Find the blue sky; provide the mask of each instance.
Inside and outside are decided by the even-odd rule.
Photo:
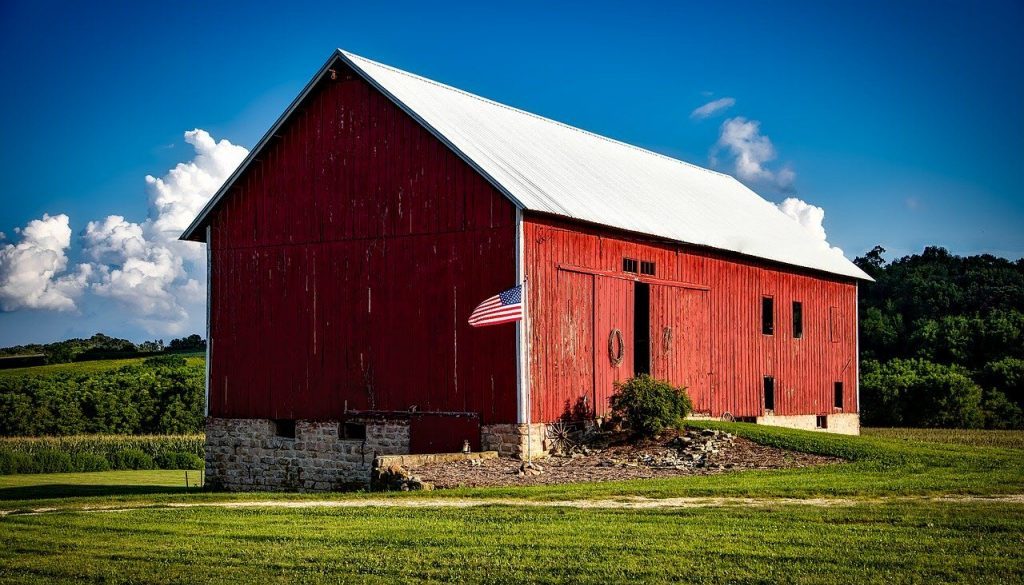
[[[197,156],[182,134],[197,127],[239,146],[251,147],[336,46],[524,109],[706,166],[728,119],[758,122],[756,138],[768,138],[776,156],[763,161],[765,171],[775,177],[785,168],[796,176],[784,190],[772,179],[753,186],[773,202],[792,195],[824,209],[828,240],[853,257],[881,243],[893,257],[936,243],[960,254],[988,252],[1013,258],[1024,256],[1024,37],[1018,32],[1024,13],[1020,2],[737,3],[631,3],[527,4],[351,3],[106,3],[101,9],[88,3],[12,2],[0,3],[0,67],[6,90],[0,96],[5,140],[0,141],[0,247],[19,244],[23,235],[13,231],[43,217],[66,214],[71,232],[64,275],[70,278],[78,264],[96,261],[82,247],[87,223],[118,214],[130,228],[154,217],[145,176],[164,177],[173,166]],[[0,345],[50,340],[102,331],[138,340],[203,331],[202,304],[183,302],[171,328],[156,309],[129,304],[112,292],[94,295],[84,283],[71,309],[16,307],[0,312]],[[727,97],[735,104],[703,120],[690,116],[695,107]],[[727,146],[720,146],[719,169],[735,173]],[[204,282],[186,260],[182,291],[189,277]]]

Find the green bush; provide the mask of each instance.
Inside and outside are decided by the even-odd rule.
[[[31,456],[25,453],[7,450],[0,450],[0,474],[36,473],[36,463]]]
[[[73,468],[71,456],[67,453],[51,449],[45,449],[36,452],[33,456],[37,469],[39,473],[65,473],[73,471]]]
[[[610,399],[613,414],[624,419],[635,433],[645,436],[653,436],[667,428],[679,426],[684,418],[692,411],[692,404],[684,388],[676,387],[664,381],[657,380],[647,375],[641,375],[616,384],[616,392]]]
[[[110,463],[104,456],[86,452],[79,452],[71,455],[72,465],[75,472],[84,472],[107,471],[111,469]]]
[[[155,462],[158,468],[163,469],[169,469],[196,470],[204,468],[204,460],[192,453],[184,452],[175,452],[171,451],[162,453],[155,458]]]
[[[28,474],[40,472],[37,461],[29,454],[17,452],[11,452],[9,460],[10,473],[17,474]]]
[[[865,426],[892,426],[956,428],[979,428],[986,422],[982,408],[982,388],[971,379],[968,371],[961,367],[937,364],[924,359],[893,359],[885,363],[869,360],[863,361],[861,374],[862,422]]]
[[[156,465],[153,457],[138,449],[126,449],[116,453],[110,461],[112,469],[125,470],[148,470],[155,469]]]
[[[101,470],[117,466],[116,461],[120,452],[127,450],[141,451],[155,460],[167,453],[176,453],[173,466],[189,465],[183,468],[194,469],[197,460],[202,461],[205,440],[203,435],[122,436],[112,435],[80,435],[60,437],[32,437],[0,438],[0,453],[5,452],[21,454],[34,461],[35,454],[41,451],[54,450],[69,454],[72,459],[72,470],[77,471]],[[0,474],[11,473],[30,473],[34,471],[18,471],[22,466],[23,461],[17,465],[5,463],[9,460],[0,460]],[[37,466],[33,463],[25,469],[31,469]],[[188,455],[188,459],[180,459],[184,455]]]

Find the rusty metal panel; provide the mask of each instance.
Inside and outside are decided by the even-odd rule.
[[[515,284],[515,208],[483,178],[395,105],[359,78],[340,73],[338,80],[321,83],[231,188],[233,193],[214,211],[211,289],[211,416],[323,419],[340,418],[347,409],[477,412],[484,423],[516,422],[515,335],[514,327],[470,328],[465,320],[479,301]]]
[[[825,414],[833,412],[833,383],[844,382],[844,411],[855,412],[856,321],[854,281],[833,278],[822,273],[800,272],[778,265],[657,241],[602,228],[528,214],[524,232],[531,328],[530,383],[533,421],[552,421],[560,417],[567,389],[594,384],[594,406],[603,407],[614,381],[630,377],[633,371],[630,352],[634,340],[632,284],[639,279],[651,284],[651,350],[653,375],[688,387],[698,412],[714,416],[758,416],[764,413],[762,380],[769,375],[776,379],[775,414]],[[585,321],[579,313],[581,286],[558,286],[567,267],[576,273],[593,273],[594,371],[572,376],[551,359],[552,352],[565,343],[563,321]],[[623,333],[627,350],[621,365],[612,367],[607,356],[607,336],[613,328]],[[766,295],[775,298],[775,326],[773,336],[761,333],[761,297]],[[655,277],[622,272],[623,257],[655,263]],[[792,301],[803,303],[803,336],[792,336]]]

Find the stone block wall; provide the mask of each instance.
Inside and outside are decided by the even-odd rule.
[[[368,420],[348,419],[350,423],[366,424],[366,439],[341,438],[340,421],[295,421],[295,438],[278,436],[275,421],[268,419],[228,419],[210,417],[206,423],[206,482],[212,488],[236,491],[280,490],[315,491],[339,490],[368,486],[373,459],[378,455],[403,454],[409,451],[409,421],[399,420]]]
[[[534,424],[505,424],[485,425],[481,427],[481,438],[482,448],[486,451],[496,451],[501,457],[514,457],[526,460],[528,452],[533,458],[547,457],[546,430],[547,425],[540,423]]]

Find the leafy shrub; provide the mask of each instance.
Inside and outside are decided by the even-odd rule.
[[[162,453],[155,458],[155,462],[158,468],[163,469],[169,469],[196,470],[204,468],[204,460],[192,453],[171,451]]]
[[[73,466],[71,456],[67,453],[52,449],[42,449],[32,455],[39,473],[65,473],[73,471]]]
[[[110,461],[112,469],[125,470],[148,470],[155,469],[156,465],[153,457],[138,449],[126,449],[116,453]]]
[[[104,470],[117,465],[118,453],[127,450],[140,451],[155,459],[166,453],[174,453],[190,455],[189,459],[179,462],[176,458],[174,465],[190,465],[189,469],[195,468],[195,460],[202,460],[205,439],[203,435],[120,436],[114,435],[81,435],[61,437],[34,437],[0,438],[0,452],[20,453],[31,460],[38,451],[53,450],[69,454],[72,459],[72,470],[79,471]],[[7,467],[0,462],[0,474],[12,472],[4,471]],[[83,459],[81,464],[77,463],[82,456],[89,456],[89,460]],[[12,471],[16,473],[29,473],[34,471]],[[106,466],[98,460],[107,462]]]
[[[635,433],[645,436],[653,436],[666,428],[678,426],[692,410],[692,403],[683,388],[675,387],[667,382],[654,379],[648,375],[641,375],[616,384],[616,392],[610,399],[612,411],[617,416],[624,418]]]
[[[37,464],[29,454],[19,452],[6,450],[0,450],[0,474],[8,474],[31,473],[37,472]]]
[[[923,359],[894,359],[882,364],[873,360],[866,360],[862,365],[861,387],[862,399],[862,422],[867,426],[890,426],[968,428],[979,428],[984,424],[981,387],[974,382],[964,368],[933,363]]]
[[[86,472],[107,471],[111,469],[109,461],[103,456],[86,452],[79,452],[71,455],[72,465],[75,472]]]
[[[1007,399],[1006,395],[997,390],[986,390],[981,404],[984,420],[984,428],[989,429],[1009,430],[1024,427],[1024,411],[1016,404]]]
[[[986,364],[979,376],[979,380],[984,387],[1002,392],[1011,402],[1024,407],[1024,359],[1006,357]]]

